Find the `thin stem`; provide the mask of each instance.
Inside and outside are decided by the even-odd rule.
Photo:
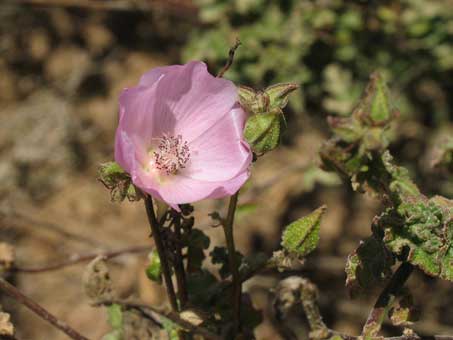
[[[222,78],[225,73],[231,66],[233,62],[235,53],[237,49],[241,44],[240,40],[238,39],[237,38],[235,44],[231,47],[229,51],[229,55],[226,63],[224,66],[217,75],[218,78]]]
[[[8,295],[31,310],[43,319],[51,324],[58,329],[62,331],[66,334],[71,338],[77,340],[88,340],[88,339],[66,324],[64,321],[60,320],[45,309],[33,300],[22,293],[15,287],[3,279],[0,278],[0,289]]]
[[[181,232],[181,223],[180,216],[178,212],[174,212],[173,219],[175,231],[176,245],[175,250],[175,262],[174,264],[175,274],[177,282],[178,290],[177,294],[182,308],[184,308],[187,301],[186,276],[185,270],[183,262]]]
[[[44,265],[42,266],[30,267],[14,266],[11,271],[15,272],[31,274],[35,274],[44,273],[64,268],[73,265],[89,261],[99,256],[103,256],[104,258],[109,259],[122,255],[126,254],[139,253],[151,250],[149,245],[144,245],[140,246],[130,247],[126,248],[115,251],[107,252],[99,252],[91,254],[84,255],[78,254],[72,256],[68,259],[64,261],[57,263]]]
[[[377,336],[381,328],[383,322],[394,299],[399,293],[414,269],[413,265],[407,262],[403,262],[395,272],[386,286],[379,296],[373,308],[370,312],[362,331],[362,335],[367,336]]]
[[[233,228],[235,212],[236,210],[239,191],[230,198],[227,217],[223,226],[228,252],[228,259],[231,274],[232,274],[233,295],[234,325],[234,329],[236,333],[240,330],[240,317],[241,295],[242,285],[239,273],[238,264],[236,260],[236,252],[235,248]]]
[[[157,221],[153,206],[153,202],[151,196],[145,195],[144,201],[148,219],[153,237],[155,242],[156,249],[158,253],[161,262],[164,279],[166,285],[168,297],[173,311],[177,312],[178,308],[177,301],[173,284],[169,265],[167,257],[165,252],[165,248],[162,240],[160,231],[160,227]]]

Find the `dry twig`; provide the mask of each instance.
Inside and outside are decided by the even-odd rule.
[[[101,252],[90,254],[85,255],[77,254],[72,256],[68,259],[64,261],[57,263],[40,266],[33,267],[13,266],[11,269],[11,271],[30,274],[43,273],[61,269],[65,267],[88,261],[92,260],[99,256],[109,259],[125,254],[140,253],[152,250],[150,245],[143,245],[141,246],[130,247],[114,251],[106,252]]]
[[[30,298],[26,296],[15,287],[0,277],[0,290],[1,290],[8,295],[31,310],[43,319],[51,324],[58,329],[62,331],[66,334],[71,338],[77,340],[90,340],[85,337],[72,328],[63,321],[59,319],[49,312],[47,310]]]
[[[230,68],[232,64],[234,59],[235,53],[237,49],[241,44],[240,40],[238,39],[237,38],[235,44],[231,47],[229,51],[229,55],[226,63],[224,66],[217,75],[218,78],[222,78],[226,71]]]

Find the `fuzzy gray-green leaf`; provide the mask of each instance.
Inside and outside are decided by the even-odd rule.
[[[305,256],[315,249],[319,241],[320,223],[322,216],[326,210],[326,206],[322,206],[310,214],[301,218],[287,226],[282,237],[282,245],[284,249],[290,253],[296,254],[299,256]]]

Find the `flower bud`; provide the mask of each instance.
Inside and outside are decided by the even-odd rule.
[[[276,84],[269,87],[264,90],[255,90],[246,86],[239,86],[238,90],[240,103],[244,109],[248,112],[250,116],[247,121],[245,127],[244,136],[254,152],[259,155],[263,154],[272,150],[277,147],[280,141],[281,131],[281,122],[283,118],[282,109],[287,105],[289,94],[298,88],[298,84],[288,83],[283,84]]]
[[[244,136],[254,152],[259,155],[263,154],[272,150],[277,147],[280,141],[281,129],[281,123],[282,115],[273,113],[255,114],[249,118],[246,123],[244,132]]]

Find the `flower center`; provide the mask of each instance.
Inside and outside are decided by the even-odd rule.
[[[187,141],[183,141],[183,140],[181,135],[173,136],[169,136],[164,134],[161,138],[158,146],[156,151],[154,151],[155,163],[156,168],[164,172],[168,175],[172,174],[176,174],[178,170],[184,168],[190,157],[190,153]]]

